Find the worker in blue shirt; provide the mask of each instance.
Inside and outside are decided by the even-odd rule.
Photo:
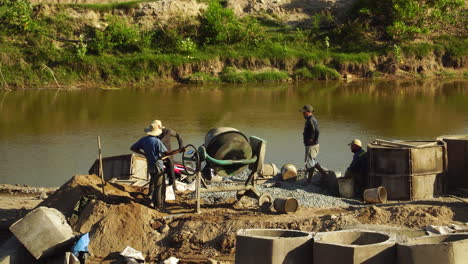
[[[361,197],[364,190],[367,186],[368,157],[367,153],[362,147],[362,142],[358,139],[354,139],[349,145],[352,152],[354,153],[352,161],[350,165],[347,169],[344,176],[346,178],[353,178],[355,197]]]
[[[167,149],[158,137],[162,132],[163,127],[160,120],[155,120],[143,130],[148,136],[143,137],[130,147],[131,151],[145,156],[147,161],[147,170],[150,176],[149,196],[151,194],[151,207],[161,209],[164,207],[166,187],[165,186],[164,167],[162,157],[167,153]]]

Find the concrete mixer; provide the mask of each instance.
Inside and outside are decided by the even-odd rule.
[[[256,187],[256,180],[263,167],[266,147],[266,141],[254,136],[247,137],[235,128],[225,127],[219,127],[209,131],[205,137],[205,143],[197,149],[192,145],[187,145],[183,154],[183,165],[187,168],[193,168],[186,174],[196,175],[196,188],[197,212],[200,212],[200,201],[201,193],[206,192],[217,192],[236,191],[236,197],[239,201],[245,196],[256,198],[261,209],[267,209],[272,206],[273,200],[271,196],[267,193],[261,194]],[[205,179],[201,176],[201,163],[206,161],[206,166],[211,167],[219,176],[228,176],[237,175],[241,173],[250,172],[243,184],[225,184],[214,186],[208,186]]]

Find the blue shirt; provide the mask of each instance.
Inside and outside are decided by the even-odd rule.
[[[366,150],[365,152],[361,147],[361,149],[354,153],[352,162],[351,163],[348,169],[353,172],[358,173],[362,175],[367,175],[368,157]]]
[[[131,149],[139,149],[143,151],[147,160],[148,166],[152,165],[156,165],[157,169],[163,170],[163,165],[161,153],[167,152],[167,149],[159,138],[152,136],[145,136],[132,145]]]

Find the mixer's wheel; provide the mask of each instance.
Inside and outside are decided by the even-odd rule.
[[[199,172],[200,170],[200,158],[199,154],[197,150],[193,145],[190,144],[185,147],[183,154],[182,152],[182,161],[185,172],[184,174],[189,175],[187,176],[192,176]]]
[[[258,202],[258,204],[261,210],[264,211],[268,211],[273,205],[273,200],[272,196],[268,193],[264,193],[259,197]]]

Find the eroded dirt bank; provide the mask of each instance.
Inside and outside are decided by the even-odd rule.
[[[173,256],[183,259],[182,263],[207,263],[208,258],[229,263],[234,260],[235,250],[235,235],[238,230],[244,228],[283,228],[313,232],[338,230],[344,228],[361,224],[382,225],[419,230],[429,225],[446,225],[453,224],[464,225],[468,220],[468,203],[454,198],[439,198],[434,200],[376,205],[358,205],[345,208],[330,208],[326,209],[304,208],[293,214],[281,215],[274,212],[264,213],[255,208],[246,208],[230,199],[214,204],[203,204],[201,215],[194,213],[194,201],[189,199],[189,194],[179,193],[178,200],[171,202],[164,213],[149,208],[140,188],[108,183],[105,188],[106,196],[102,196],[99,178],[93,175],[76,176],[44,200],[34,192],[18,192],[14,195],[6,190],[12,186],[2,186],[0,208],[3,223],[2,228],[4,235],[8,224],[21,217],[36,204],[56,208],[69,217],[76,202],[83,196],[95,195],[94,199],[85,206],[72,226],[77,233],[91,232],[90,250],[93,254],[92,263],[125,263],[116,252],[120,252],[127,245],[142,251],[150,263]],[[7,212],[10,216],[8,221],[3,220]],[[25,207],[23,198],[30,200]]]

